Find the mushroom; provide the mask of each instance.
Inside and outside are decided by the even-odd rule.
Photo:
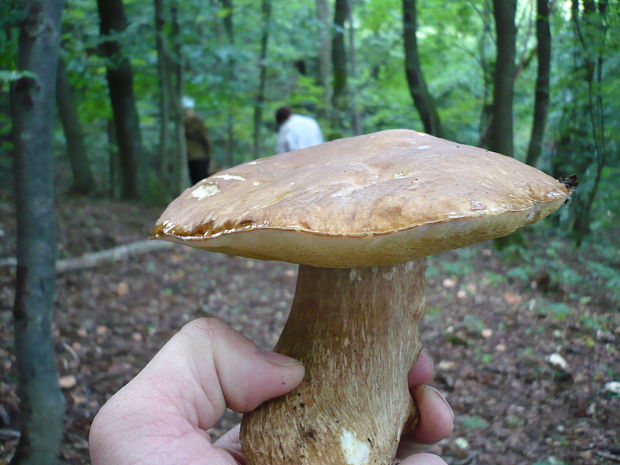
[[[251,258],[285,261],[300,264],[292,310],[275,350],[303,361],[307,372],[300,386],[285,396],[265,403],[243,418],[241,430],[242,449],[249,464],[367,465],[391,463],[403,430],[416,424],[416,411],[407,385],[407,373],[422,349],[417,326],[425,312],[424,273],[426,256],[506,235],[527,224],[534,223],[559,208],[570,193],[567,187],[545,174],[510,157],[409,130],[391,130],[334,141],[314,147],[249,162],[209,177],[187,190],[169,205],[155,225],[154,237],[196,247]]]

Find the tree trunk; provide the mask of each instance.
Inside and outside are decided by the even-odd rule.
[[[180,29],[178,19],[179,0],[172,0],[171,9],[171,18],[172,26],[171,37],[173,44],[173,49],[172,78],[173,88],[171,93],[172,97],[172,114],[175,133],[176,147],[177,156],[175,162],[174,195],[180,193],[190,185],[189,174],[188,159],[184,127],[184,116],[182,106],[183,84],[182,58],[180,36]]]
[[[512,156],[514,152],[513,139],[513,100],[515,68],[516,29],[515,22],[516,0],[493,0],[493,10],[495,21],[497,49],[497,54],[494,78],[493,109],[489,137],[489,148],[493,151]]]
[[[423,124],[425,132],[436,136],[441,137],[443,132],[441,126],[438,114],[433,101],[426,85],[420,65],[416,35],[417,27],[417,23],[416,0],[403,0],[402,4],[403,12],[403,37],[405,53],[405,70],[410,93]]]
[[[586,179],[587,183],[582,183],[582,188],[577,191],[572,204],[572,223],[571,228],[578,246],[590,232],[591,212],[600,184],[603,170],[607,163],[607,154],[608,150],[605,123],[605,109],[602,92],[603,79],[603,69],[606,51],[606,38],[609,25],[606,18],[607,6],[607,1],[583,1],[583,13],[580,18],[577,0],[573,0],[573,22],[578,43],[581,48],[581,65],[579,69],[584,75],[587,88],[587,100],[585,108],[589,123],[589,135],[594,151],[593,161],[596,167],[590,173],[594,171],[593,179]]]
[[[41,0],[27,2],[20,34],[17,70],[31,72],[36,78],[24,77],[15,82],[12,91],[12,108],[14,151],[15,194],[17,211],[17,255],[18,259],[15,302],[13,311],[15,344],[20,396],[22,433],[11,465],[52,465],[57,463],[63,431],[64,398],[59,388],[51,329],[55,280],[55,264],[56,242],[54,218],[53,157],[51,142],[53,123],[56,72],[58,63],[62,6],[62,0]]]
[[[266,61],[271,19],[271,0],[262,0],[262,27],[261,44],[259,60],[259,85],[254,108],[254,123],[253,146],[253,153],[255,157],[259,157],[261,150],[260,142],[263,111],[263,107],[265,98],[266,76],[267,69],[265,61]]]
[[[493,81],[494,85],[493,94],[492,114],[488,137],[490,150],[509,156],[514,156],[513,127],[513,105],[514,83],[516,68],[515,64],[516,46],[516,28],[515,24],[516,0],[493,0],[493,12],[495,21],[496,37],[496,62]],[[523,243],[523,238],[519,231],[512,235],[495,239],[494,244],[496,248],[502,249],[512,244]]]
[[[349,0],[348,17],[349,55],[348,53],[349,59],[350,75],[354,82],[357,76],[357,62],[355,40],[355,30],[353,18],[353,0]],[[353,88],[349,95],[349,104],[353,133],[356,135],[362,134],[362,127],[361,116],[357,103],[356,92]]]
[[[331,106],[332,92],[330,80],[331,72],[331,25],[329,13],[329,4],[328,0],[316,0],[316,4],[317,18],[319,23],[320,31],[319,62],[319,80],[323,90],[323,98],[324,116],[329,119],[331,112]]]
[[[100,22],[100,32],[103,38],[102,49],[103,53],[108,59],[107,71],[106,75],[113,114],[121,164],[121,198],[126,199],[137,198],[144,183],[142,182],[145,176],[142,141],[138,114],[135,102],[133,87],[133,73],[130,62],[122,53],[120,41],[108,37],[122,32],[126,29],[127,23],[122,0],[97,0]]]
[[[483,4],[479,13],[483,26],[482,32],[479,41],[478,52],[483,84],[483,88],[482,103],[479,122],[479,145],[484,147],[489,145],[489,137],[493,106],[490,97],[492,92],[493,74],[492,69],[495,65],[487,59],[487,41],[491,42],[493,25],[491,0],[484,0]]]
[[[333,86],[332,99],[332,106],[334,110],[334,123],[335,127],[342,127],[342,114],[347,107],[346,103],[347,83],[347,63],[345,43],[345,23],[348,13],[348,0],[336,0],[334,14],[334,29],[333,33],[331,54],[332,58],[332,70],[333,74],[332,79]]]
[[[544,133],[547,119],[549,99],[549,89],[551,58],[551,33],[549,24],[550,4],[550,0],[537,0],[537,17],[536,22],[537,52],[538,66],[536,84],[534,110],[534,117],[529,146],[527,154],[526,163],[531,165],[535,165],[542,152],[542,146]]]
[[[109,180],[109,194],[111,198],[116,199],[120,198],[120,191],[121,183],[119,182],[120,174],[120,156],[118,150],[115,125],[113,119],[107,119],[106,129],[108,140],[108,145],[109,151],[108,158]]]
[[[73,92],[67,77],[66,70],[63,61],[59,59],[56,81],[56,100],[60,118],[65,136],[68,153],[73,176],[73,180],[70,191],[79,194],[92,194],[95,190],[95,183],[93,174],[87,154],[87,150],[81,125],[73,96]]]
[[[227,78],[229,88],[232,89],[227,100],[227,110],[226,131],[227,135],[226,144],[226,164],[230,167],[235,165],[234,155],[235,149],[235,135],[234,128],[235,124],[234,113],[235,108],[233,94],[236,90],[236,61],[233,55],[229,53],[228,60]],[[235,42],[234,35],[234,26],[233,19],[234,9],[233,0],[221,0],[222,6],[227,10],[223,20],[229,47],[233,47]]]
[[[166,191],[170,191],[171,149],[170,121],[171,117],[170,72],[170,60],[165,31],[166,19],[164,8],[163,0],[154,0],[154,14],[157,60],[157,67],[159,94],[160,126],[159,131],[158,157],[159,177],[161,183]]]

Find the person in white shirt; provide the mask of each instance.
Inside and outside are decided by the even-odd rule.
[[[277,149],[277,153],[282,153],[309,147],[323,143],[323,136],[319,125],[313,118],[292,113],[291,109],[287,107],[281,107],[276,112],[276,121],[279,126]]]

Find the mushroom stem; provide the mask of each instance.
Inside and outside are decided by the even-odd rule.
[[[421,348],[418,332],[418,323],[424,312],[424,275],[425,259],[392,266],[345,269],[316,268],[300,265],[296,291],[290,315],[276,348],[278,352],[297,358],[304,363],[306,374],[300,386],[289,394],[265,403],[243,418],[241,436],[243,452],[249,465],[278,464],[344,465],[389,464],[393,460],[400,437],[408,420],[415,421],[415,410],[408,387],[407,375]]]

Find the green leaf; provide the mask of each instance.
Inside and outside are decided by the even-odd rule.
[[[23,70],[25,71],[9,70],[0,70],[0,82],[3,82],[7,83],[16,81],[22,78],[26,77],[34,79],[37,79],[37,75],[31,71]]]
[[[462,416],[457,419],[467,429],[479,429],[486,428],[489,426],[487,421],[482,418],[483,417],[477,416]]]

